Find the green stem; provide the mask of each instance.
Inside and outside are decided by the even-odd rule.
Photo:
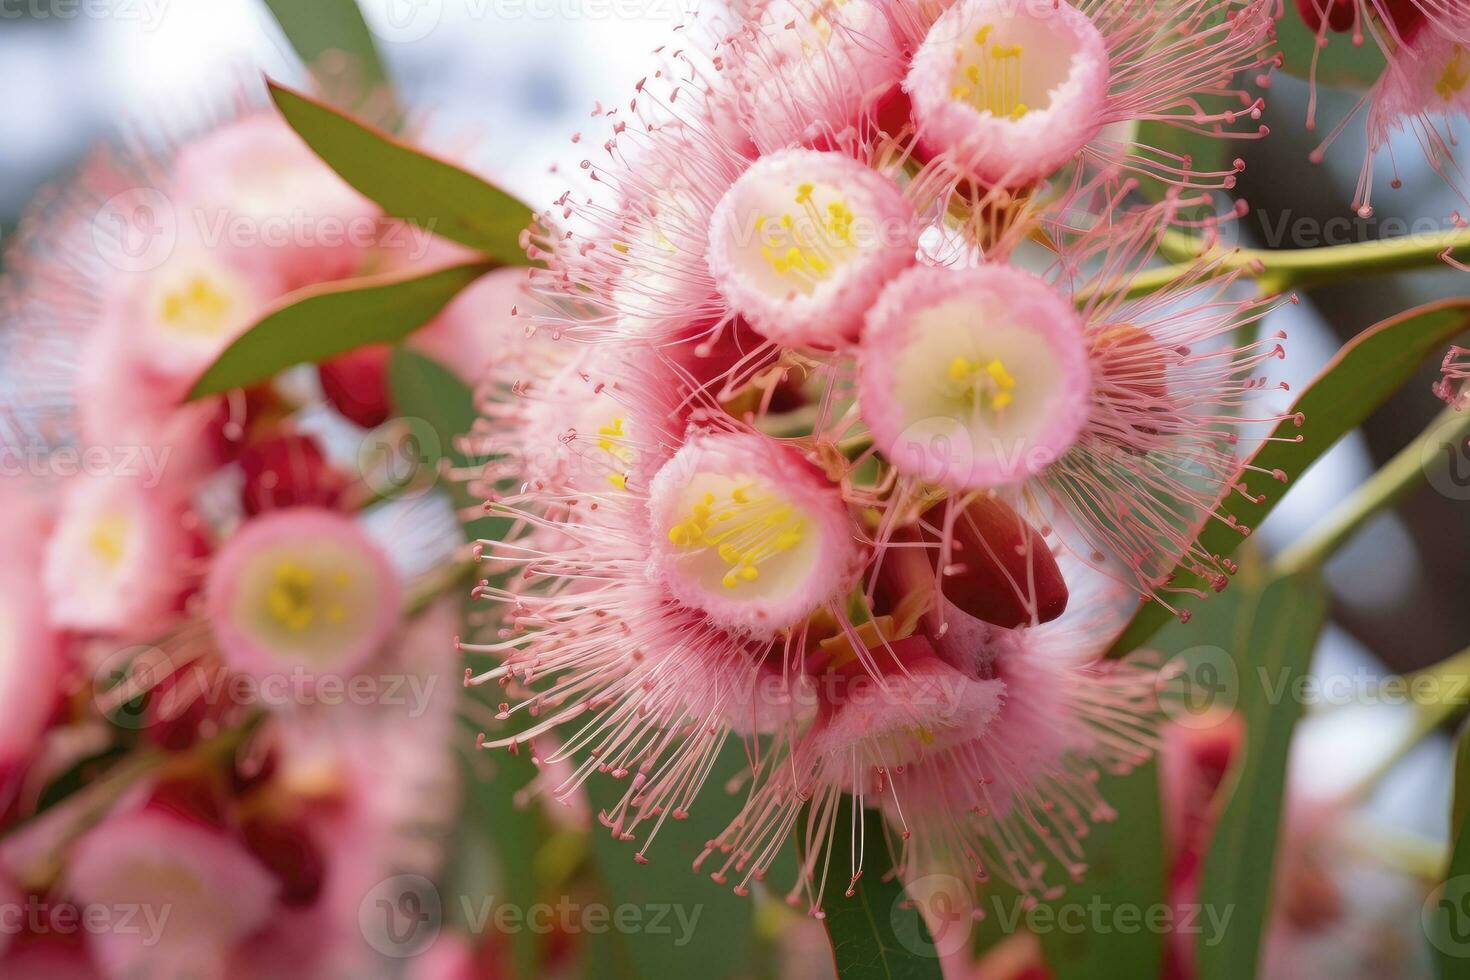
[[[1424,476],[1424,460],[1427,448],[1470,435],[1470,412],[1460,413],[1448,409],[1435,418],[1428,428],[1397,454],[1351,496],[1332,511],[1300,540],[1281,553],[1273,564],[1273,574],[1285,575],[1320,567],[1369,519],[1394,505],[1419,486]],[[1449,421],[1455,422],[1447,431],[1444,425]]]
[[[1436,664],[1400,678],[1395,682],[1414,702],[1415,718],[1412,726],[1392,749],[1387,756],[1355,783],[1348,796],[1353,799],[1365,799],[1382,778],[1405,756],[1427,736],[1455,718],[1470,706],[1470,647]]]
[[[1459,262],[1470,262],[1470,229],[1456,229],[1432,234],[1404,236],[1392,239],[1304,249],[1262,249],[1238,248],[1225,253],[1218,250],[1201,253],[1194,238],[1175,232],[1166,233],[1160,244],[1160,253],[1175,264],[1143,271],[1128,285],[1127,296],[1149,295],[1185,276],[1200,258],[1217,258],[1209,273],[1215,277],[1237,272],[1258,282],[1265,293],[1278,293],[1372,274],[1431,267],[1441,263],[1445,254]]]

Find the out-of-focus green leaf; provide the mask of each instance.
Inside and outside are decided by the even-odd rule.
[[[857,842],[853,840],[854,821],[850,819],[851,798],[841,802],[829,842],[832,858],[827,866],[822,905],[825,924],[840,980],[941,980],[939,952],[922,916],[908,899],[900,882],[887,876],[895,863],[888,846],[888,833],[880,813],[869,809],[860,811],[864,874],[852,884],[849,855],[856,852]]]
[[[1455,777],[1450,828],[1451,854],[1442,882],[1426,901],[1423,924],[1434,951],[1436,968],[1441,980],[1457,980],[1465,975],[1470,949],[1470,820],[1466,819],[1470,811],[1470,724],[1458,736],[1455,760]]]
[[[233,342],[200,377],[188,395],[195,399],[258,383],[296,364],[318,362],[367,344],[396,342],[435,317],[456,295],[490,269],[494,263],[480,261],[444,267],[434,271],[338,281],[305,288],[287,296]]]
[[[442,457],[452,466],[459,467],[468,464],[467,457],[455,447],[456,440],[470,431],[477,415],[471,391],[454,373],[430,358],[404,347],[394,350],[389,362],[388,379],[392,403],[401,416],[424,420],[436,433],[441,458],[419,460],[424,466],[438,466]],[[464,523],[466,540],[498,540],[510,524],[507,518],[486,516]],[[472,498],[462,483],[449,481],[448,488],[456,507],[463,510],[481,503]]]
[[[549,837],[543,814],[537,805],[518,805],[515,795],[533,781],[538,771],[528,752],[477,751],[474,747],[478,727],[470,719],[493,709],[477,689],[466,689],[464,703],[478,705],[479,713],[464,719],[460,727],[461,745],[462,807],[456,823],[456,835],[447,869],[446,912],[451,922],[481,936],[495,928],[495,907],[505,905],[524,915],[545,897],[540,892],[535,859]],[[529,978],[540,976],[540,936],[530,928],[518,928],[508,936],[516,977]]]
[[[1470,326],[1470,297],[1420,306],[1371,327],[1347,343],[1293,405],[1295,417],[1282,422],[1250,460],[1251,467],[1238,477],[1249,493],[1232,492],[1220,506],[1221,516],[1235,518],[1241,527],[1257,528],[1284,495],[1287,488],[1339,439],[1361,423],[1411,377],[1422,362]],[[1171,617],[1158,602],[1144,603],[1108,654],[1117,658],[1140,646]],[[1242,543],[1242,533],[1222,520],[1213,520],[1202,530],[1197,541],[1211,554],[1228,556]],[[1209,591],[1209,585],[1182,568],[1176,570],[1175,586]],[[1199,605],[1181,591],[1175,594],[1183,608]]]
[[[1370,87],[1383,72],[1386,62],[1381,51],[1371,38],[1366,37],[1362,45],[1354,45],[1351,33],[1330,33],[1326,35],[1327,45],[1321,49],[1317,61],[1315,79],[1320,84],[1337,87],[1360,89]],[[1317,39],[1298,13],[1290,0],[1284,4],[1283,13],[1277,23],[1277,42],[1283,57],[1282,71],[1305,80],[1312,77],[1312,58],[1317,46]]]
[[[1207,915],[1231,913],[1222,936],[1202,930],[1195,945],[1200,980],[1234,980],[1255,975],[1273,890],[1275,859],[1291,738],[1304,704],[1289,694],[1308,673],[1313,649],[1329,609],[1325,589],[1314,571],[1272,580],[1260,591],[1243,595],[1231,636],[1223,646],[1237,664],[1241,681],[1235,709],[1246,723],[1245,748],[1222,789],[1226,800],[1204,859],[1199,900]]]
[[[1151,762],[1127,776],[1103,776],[1097,787],[1102,796],[1118,813],[1113,822],[1096,824],[1084,842],[1087,867],[1083,880],[1070,885],[1061,897],[1046,903],[1055,909],[1056,928],[1038,931],[1047,964],[1055,980],[1110,980],[1118,976],[1119,964],[1126,964],[1129,975],[1157,977],[1162,970],[1166,932],[1148,926],[1145,916],[1168,911],[1163,819],[1157,767]],[[1072,928],[1079,921],[1086,927]]]
[[[591,854],[615,915],[620,906],[633,906],[639,917],[635,926],[613,929],[619,959],[625,958],[639,978],[696,977],[706,980],[747,977],[753,973],[755,937],[753,899],[735,895],[728,885],[720,885],[692,870],[692,863],[709,840],[718,835],[739,810],[741,799],[719,791],[725,780],[748,763],[740,744],[730,741],[724,748],[697,802],[685,820],[666,819],[647,852],[648,864],[638,864],[634,859],[639,843],[615,840],[601,824],[593,824]],[[612,809],[628,788],[629,780],[614,780],[608,775],[595,772],[585,785],[594,812]]]
[[[314,66],[325,52],[336,50],[350,56],[358,80],[364,89],[370,90],[388,85],[388,78],[372,35],[363,18],[357,0],[265,0],[266,5],[280,25],[286,37],[301,59],[309,67]]]
[[[410,222],[443,237],[470,247],[505,264],[528,264],[519,236],[533,218],[530,207],[464,169],[431,156],[299,92],[272,82],[270,94],[287,122],[327,164],[354,188],[381,206],[388,215]]]

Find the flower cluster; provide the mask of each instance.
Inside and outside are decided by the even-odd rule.
[[[436,602],[404,541],[435,550],[457,523],[447,502],[436,520],[431,496],[372,506],[396,487],[381,468],[395,453],[393,425],[368,433],[395,412],[386,376],[388,348],[368,348],[218,395],[190,399],[197,378],[245,331],[296,294],[356,277],[412,274],[457,258],[448,245],[410,237],[327,168],[273,112],[247,109],[168,150],[111,150],[29,215],[9,256],[5,303],[6,462],[0,510],[7,550],[0,601],[0,874],[5,976],[350,976],[375,971],[358,919],[359,904],[387,874],[436,866],[422,833],[452,817],[455,602]],[[492,277],[462,296],[413,340],[421,354],[479,373],[468,342],[522,284],[513,273]],[[93,780],[97,803],[56,802],[76,779]],[[67,916],[101,917],[84,928],[64,928]],[[289,217],[289,234],[269,233]]]
[[[695,864],[744,893],[795,833],[804,851],[793,894],[819,915],[833,829],[856,807],[881,808],[901,841],[900,874],[942,865],[1044,895],[1084,870],[1087,826],[1110,815],[1096,778],[1137,765],[1155,745],[1156,677],[1146,661],[1097,662],[1139,601],[1172,605],[1181,570],[1223,589],[1234,566],[1194,542],[1236,487],[1238,426],[1251,418],[1283,339],[1253,329],[1273,301],[1243,295],[1219,259],[1202,260],[1160,289],[1144,274],[1167,231],[1189,228],[1212,242],[1220,219],[1201,216],[1209,191],[1235,179],[1135,139],[1138,123],[1158,123],[1221,139],[1258,135],[1261,102],[1234,81],[1269,65],[1274,4],[1227,0],[912,3],[878,0],[769,0],[690,26],[682,48],[622,107],[602,112],[610,130],[598,156],[582,161],[587,186],[564,195],[529,235],[533,296],[515,311],[529,334],[483,385],[483,491],[517,528],[505,540],[480,542],[489,575],[477,591],[500,608],[499,636],[464,648],[503,661],[468,682],[503,686],[502,732],[486,733],[485,747],[514,749],[555,730],[572,771],[555,792],[568,797],[589,777],[625,780],[623,798],[601,820],[644,861],[661,826],[689,814],[728,739],[746,741],[745,808]],[[866,872],[860,848],[850,858],[850,881]]]

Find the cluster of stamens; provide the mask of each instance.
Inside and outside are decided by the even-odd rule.
[[[989,38],[994,25],[986,25],[978,29],[973,40],[979,53],[968,61],[963,50],[956,50],[957,76],[950,93],[953,99],[970,103],[978,110],[987,111],[998,117],[1021,119],[1030,109],[1020,100],[1022,44],[989,44]]]
[[[166,325],[182,333],[204,335],[210,335],[218,332],[231,307],[229,299],[203,276],[194,274],[183,288],[172,290],[163,298],[161,316]]]
[[[316,620],[318,609],[317,576],[309,569],[292,561],[282,561],[276,567],[272,586],[266,597],[267,609],[278,622],[289,630],[297,632],[310,628]],[[335,623],[343,621],[347,612],[340,603],[330,602],[323,611],[328,622]],[[331,583],[340,589],[351,582],[346,573],[336,573]]]
[[[721,580],[723,587],[731,589],[759,579],[759,564],[802,543],[806,524],[792,506],[774,498],[751,493],[754,485],[742,484],[733,488],[724,500],[709,492],[691,507],[687,517],[669,530],[668,539],[677,546],[691,550],[713,549],[729,568]]]
[[[947,373],[949,380],[961,388],[960,395],[973,399],[978,408],[994,411],[1002,410],[1014,402],[1015,380],[999,359],[973,360],[959,355],[950,362]]]
[[[836,200],[827,205],[824,212],[813,200],[814,184],[800,184],[794,199],[804,212],[800,219],[789,211],[776,218],[758,215],[757,223],[763,241],[762,256],[778,275],[794,277],[807,284],[825,280],[842,260],[842,253],[853,246],[852,226],[855,216],[843,200]]]
[[[627,436],[623,417],[614,417],[609,424],[599,427],[598,431],[599,439],[597,445],[600,450],[625,467],[631,465],[634,453],[621,440]],[[625,470],[619,470],[608,474],[608,481],[618,490],[627,490],[627,474]]]

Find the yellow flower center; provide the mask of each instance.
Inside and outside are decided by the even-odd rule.
[[[340,623],[346,616],[345,608],[332,593],[351,585],[351,577],[345,572],[335,573],[325,584],[312,569],[286,559],[275,566],[273,584],[266,595],[267,610],[278,623],[292,631],[299,632],[310,628],[320,615],[329,623]]]
[[[814,201],[815,185],[806,182],[798,187],[793,201],[800,207],[797,213],[785,212],[778,218],[757,214],[757,227],[762,239],[762,255],[773,271],[781,276],[793,278],[807,286],[826,280],[854,247],[852,226],[855,216],[843,199],[836,199],[822,208]]]
[[[733,589],[759,579],[759,564],[799,546],[805,534],[805,522],[791,505],[778,499],[753,492],[753,484],[736,485],[725,497],[708,491],[668,533],[669,540],[677,546],[692,552],[713,549],[728,568],[721,581],[725,588]]]
[[[958,355],[949,364],[947,374],[949,382],[957,387],[956,397],[970,400],[980,409],[999,411],[1013,403],[1016,382],[1000,359],[980,359],[974,360]]]
[[[89,544],[97,558],[110,568],[115,568],[121,560],[124,554],[128,525],[126,518],[118,514],[110,514],[104,516],[94,524],[89,537]]]
[[[1451,56],[1435,86],[1435,91],[1445,102],[1449,102],[1470,84],[1470,71],[1464,63],[1464,50],[1460,45],[1456,45]]]
[[[197,336],[212,336],[223,332],[228,325],[233,305],[228,295],[202,274],[194,274],[181,287],[167,291],[162,300],[159,317],[165,326],[181,334]]]
[[[625,420],[621,417],[615,417],[607,424],[598,429],[599,439],[597,443],[599,450],[607,454],[618,464],[624,467],[630,466],[634,458],[634,452],[622,441],[627,434],[625,430]],[[627,473],[625,469],[608,474],[608,480],[617,489],[626,491]]]
[[[1023,46],[1019,44],[1007,45],[988,43],[994,25],[985,25],[976,31],[972,43],[955,51],[956,69],[952,80],[951,97],[997,117],[1021,119],[1030,109],[1021,99]]]

